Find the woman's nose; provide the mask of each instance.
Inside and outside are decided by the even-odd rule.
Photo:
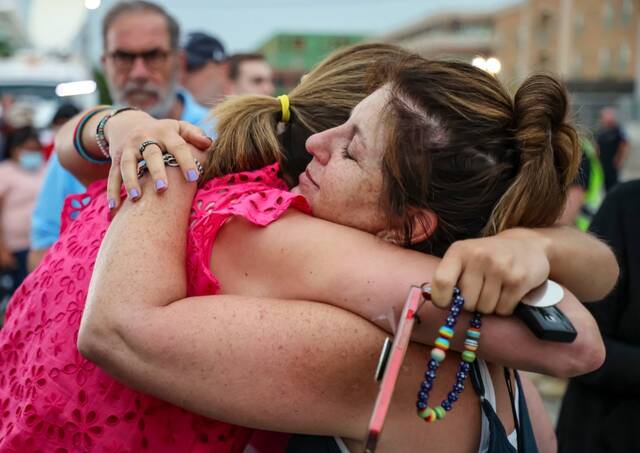
[[[311,135],[306,142],[306,150],[318,161],[323,165],[327,165],[331,153],[330,152],[331,129]]]

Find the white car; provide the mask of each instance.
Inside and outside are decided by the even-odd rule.
[[[34,114],[34,126],[38,128],[47,127],[59,105],[66,102],[71,102],[81,109],[96,105],[98,101],[97,87],[90,70],[79,59],[72,57],[41,56],[33,53],[23,53],[7,58],[0,58],[0,95],[9,94],[13,96],[17,102],[29,104],[33,108]]]

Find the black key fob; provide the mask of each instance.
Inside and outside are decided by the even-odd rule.
[[[539,338],[543,340],[569,343],[574,341],[577,335],[577,331],[567,317],[559,309],[554,306],[542,307],[534,307],[520,303],[514,311],[527,325],[532,332]]]

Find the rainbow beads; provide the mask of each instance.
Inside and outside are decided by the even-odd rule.
[[[418,416],[429,423],[443,419],[448,411],[452,410],[452,406],[459,398],[460,393],[464,390],[464,382],[468,375],[470,368],[470,364],[476,360],[476,352],[479,346],[481,319],[481,314],[476,312],[471,319],[464,345],[465,349],[462,353],[462,360],[459,365],[456,375],[456,380],[451,390],[439,406],[432,408],[428,406],[428,399],[435,380],[437,370],[440,364],[446,357],[446,352],[450,347],[450,341],[454,335],[455,324],[464,304],[464,300],[456,286],[453,296],[449,314],[445,320],[445,324],[438,330],[439,336],[434,342],[434,347],[431,351],[431,356],[418,393],[416,405]]]
[[[479,328],[472,327],[468,329],[467,330],[467,336],[470,338],[478,340],[480,338],[481,334]]]
[[[443,351],[447,351],[449,348],[450,344],[448,340],[441,337],[439,337],[434,341],[435,346],[443,350]]]
[[[464,346],[465,350],[462,354],[462,361],[469,363],[473,363],[476,359],[476,352],[478,348],[479,344],[478,340],[480,337],[480,318],[475,315],[471,322],[472,326],[467,331],[467,338],[465,339]]]
[[[454,330],[446,326],[442,326],[441,328],[440,326],[439,332],[440,336],[444,338],[449,339],[453,338],[454,334]]]
[[[465,350],[469,351],[474,352],[478,349],[479,344],[478,341],[473,339],[467,338],[464,343]]]

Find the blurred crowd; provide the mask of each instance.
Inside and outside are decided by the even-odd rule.
[[[178,23],[161,8],[152,3],[135,2],[116,4],[104,18],[102,67],[113,105],[138,107],[157,118],[180,119],[201,127],[215,138],[214,120],[209,112],[225,97],[246,94],[274,95],[273,71],[266,59],[259,53],[243,53],[228,55],[221,41],[208,33],[193,31],[181,40]],[[37,129],[34,125],[34,111],[31,105],[9,95],[1,97],[0,132],[0,327],[3,312],[11,295],[31,270],[35,268],[58,237],[63,203],[66,196],[84,191],[85,184],[64,170],[56,156],[54,138],[59,127],[81,111],[71,103],[60,104],[46,129]],[[626,198],[637,200],[640,195],[627,188],[622,192],[615,188],[620,184],[620,175],[632,146],[613,106],[602,109],[598,127],[582,138],[583,155],[580,174],[570,191],[566,208],[560,223],[587,230],[596,218],[595,231],[616,245],[619,258],[637,257],[640,250],[630,251],[638,245],[623,242],[624,235],[606,222],[621,211]],[[588,393],[593,398],[599,381],[616,382],[616,371],[606,369],[601,375],[571,382],[568,405],[562,422],[568,437],[567,419],[592,409],[582,407]],[[616,190],[623,194],[605,204],[605,210],[598,213],[607,194]],[[623,265],[623,278],[630,279],[634,268]],[[611,297],[632,298],[623,289]],[[616,327],[613,322],[610,332],[614,337]],[[603,312],[606,319],[612,315]]]

